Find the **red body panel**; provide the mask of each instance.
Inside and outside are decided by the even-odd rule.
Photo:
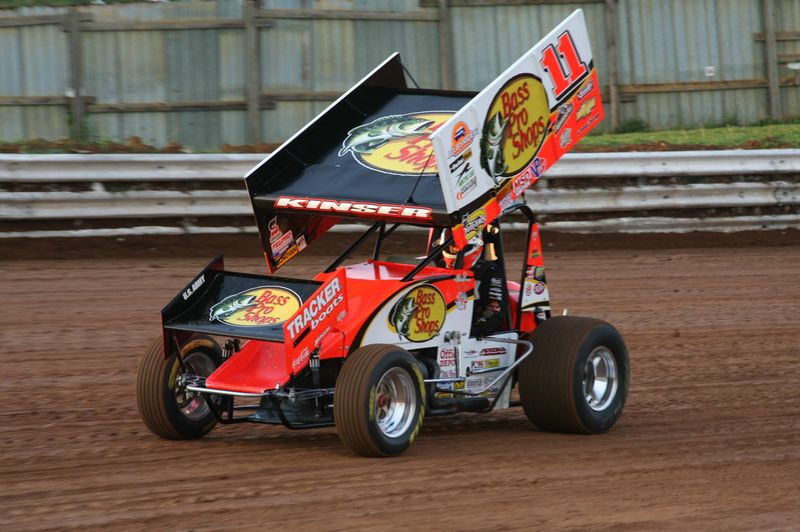
[[[517,328],[522,332],[520,333],[532,332],[536,327],[536,320],[533,312],[522,312],[521,324],[517,324],[516,321],[519,304],[520,294],[520,287],[519,283],[511,281],[507,282],[509,294],[510,309],[512,317],[512,327]]]
[[[341,268],[334,272],[318,274],[314,279],[326,283],[334,277],[344,278],[346,284],[347,304],[347,317],[322,338],[319,353],[320,359],[340,358],[356,347],[359,335],[378,309],[394,295],[412,285],[428,279],[446,275],[450,278],[432,282],[442,293],[448,305],[452,305],[460,292],[471,289],[474,285],[473,273],[468,270],[454,270],[432,266],[424,268],[411,282],[403,282],[402,278],[413,269],[412,265],[375,261],[369,261],[345,267],[343,277]],[[300,372],[308,363],[309,357],[307,351],[286,349],[289,344],[252,340],[244,344],[243,348],[206,379],[207,387],[234,391],[258,393],[286,384],[292,375]],[[519,301],[519,283],[508,282],[512,316],[516,317]],[[531,331],[536,327],[533,312],[524,312],[520,330]],[[454,278],[457,274],[460,278],[458,283]]]
[[[278,385],[282,385],[288,382],[290,375],[290,368],[283,343],[252,340],[244,344],[241,350],[229,359],[206,379],[206,387],[241,392],[260,393],[268,389],[273,389]]]
[[[455,275],[455,271],[442,268],[430,267],[423,269],[410,284],[401,279],[415,267],[410,265],[370,261],[345,267],[347,298],[347,317],[338,327],[322,339],[320,350],[320,359],[338,358],[347,355],[346,346],[352,346],[356,337],[376,308],[402,288],[427,277],[439,275]],[[288,351],[283,343],[249,340],[238,352],[207,378],[206,387],[235,391],[258,393],[287,383],[292,373],[297,374],[308,364],[309,356],[304,356],[302,350]],[[340,274],[341,270],[318,274],[314,279],[326,283],[332,278]]]

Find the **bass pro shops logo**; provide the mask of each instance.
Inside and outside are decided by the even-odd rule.
[[[447,308],[444,298],[440,291],[432,285],[422,285],[410,291],[397,302],[389,314],[389,327],[402,338],[412,342],[424,342],[436,336],[442,327],[446,318]]]
[[[282,323],[289,319],[300,307],[300,298],[291,290],[275,286],[263,286],[250,289],[227,297],[212,306],[209,312],[209,321],[219,321],[229,325],[249,327],[264,326],[270,326]]]
[[[511,79],[499,90],[489,108],[484,124],[480,144],[480,165],[492,178],[496,184],[500,184],[504,177],[514,176],[527,167],[539,151],[547,135],[547,126],[550,114],[544,86],[539,78],[529,74],[522,74]]]
[[[350,130],[338,155],[342,157],[350,153],[358,163],[372,170],[395,175],[433,175],[437,173],[436,161],[429,136],[452,116],[453,111],[430,111],[424,112],[384,116]]]

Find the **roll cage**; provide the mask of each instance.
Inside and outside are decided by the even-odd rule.
[[[335,259],[323,272],[330,273],[334,271],[345,261],[372,235],[377,233],[371,259],[379,262],[384,241],[402,225],[415,225],[413,224],[394,223],[390,225],[385,221],[381,220],[372,224]],[[440,244],[430,249],[428,253],[403,277],[402,282],[412,282],[425,267],[441,258],[444,251],[454,244],[454,237],[450,236]],[[533,226],[536,222],[532,211],[525,203],[519,203],[511,206],[502,212],[493,223],[499,227],[502,219],[516,213],[521,214],[526,223],[526,235],[530,235]],[[508,295],[504,252],[502,237],[495,242],[496,252],[501,265],[500,270],[503,276],[504,298],[508,299]],[[524,285],[526,273],[525,262],[530,252],[530,239],[526,237],[526,243],[519,281],[520,286]],[[516,316],[511,316],[510,306],[507,306],[508,311],[507,324],[520,324],[522,319],[522,305],[517,305]],[[466,247],[458,251],[455,261],[454,272],[463,271],[462,265]],[[446,229],[447,225],[433,228],[436,229]]]

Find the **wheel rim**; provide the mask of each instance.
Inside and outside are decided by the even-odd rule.
[[[186,377],[191,376],[197,376],[208,377],[216,368],[214,361],[206,354],[199,351],[195,351],[184,357],[183,362],[184,370],[180,372],[180,377],[177,379],[175,389],[175,397],[177,406],[183,416],[190,420],[195,421],[202,419],[210,413],[210,409],[201,394],[186,390],[184,382]]]
[[[402,436],[410,426],[417,408],[417,399],[414,382],[408,372],[397,367],[387,370],[380,379],[377,388],[374,404],[374,418],[381,433],[388,438],[396,438]]]
[[[592,410],[599,411],[605,410],[615,399],[618,386],[618,376],[616,360],[610,349],[603,345],[594,349],[589,355],[584,366],[582,385],[583,393],[586,403]]]

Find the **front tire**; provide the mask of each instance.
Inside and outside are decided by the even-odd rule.
[[[162,336],[155,338],[140,363],[137,379],[137,402],[141,418],[150,431],[161,437],[169,439],[193,439],[202,437],[215,426],[216,420],[204,398],[199,394],[190,392],[181,386],[181,376],[192,375],[207,377],[221,364],[221,349],[212,337],[197,335],[181,348],[181,355],[186,373],[182,372],[177,355],[165,356]]]
[[[562,316],[549,319],[539,325],[532,335],[534,353],[520,365],[518,377],[520,398],[524,410],[530,421],[542,430],[569,433],[589,434],[606,432],[613,426],[621,414],[626,400],[629,380],[629,363],[627,347],[621,335],[612,325],[598,319],[572,316]]]
[[[339,437],[346,446],[359,455],[370,457],[383,457],[399,455],[412,444],[422,425],[425,409],[425,390],[422,374],[414,357],[406,351],[392,345],[376,344],[360,348],[348,356],[337,379],[334,401],[334,417]]]

